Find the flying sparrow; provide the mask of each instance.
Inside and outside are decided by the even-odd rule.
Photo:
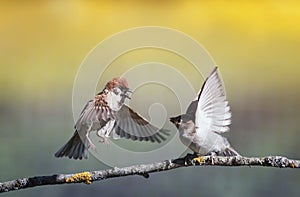
[[[94,99],[89,101],[84,108],[81,113],[78,120],[75,125],[75,131],[70,140],[55,153],[55,157],[67,157],[75,159],[88,159],[88,148],[95,150],[97,149],[89,137],[90,131],[96,131],[97,136],[100,137],[100,141],[108,144],[108,138],[113,136],[113,139],[125,138],[135,140],[157,142],[159,143],[167,138],[164,136],[169,134],[164,130],[160,130],[151,124],[145,119],[131,109],[131,108],[124,104],[126,98],[130,98],[128,94],[131,92],[128,86],[128,81],[124,78],[114,78],[107,83],[103,90],[94,97]]]
[[[227,139],[219,134],[229,131],[229,126],[231,123],[231,113],[222,83],[218,73],[217,67],[215,67],[211,74],[206,80],[203,85],[195,100],[191,102],[185,114],[170,118],[170,121],[178,128],[181,142],[192,150],[197,155],[208,155],[233,156],[239,155],[230,145]]]

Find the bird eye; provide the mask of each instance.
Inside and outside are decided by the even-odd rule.
[[[120,89],[118,88],[114,88],[113,91],[116,95],[119,95],[120,93]]]

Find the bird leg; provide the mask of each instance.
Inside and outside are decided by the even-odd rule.
[[[111,134],[111,133],[113,130],[115,124],[115,120],[108,120],[110,121],[106,122],[104,126],[96,132],[97,136],[100,138],[100,142],[105,143],[107,145],[109,145],[109,141],[108,138]]]
[[[86,138],[88,142],[88,148],[90,148],[94,151],[97,152],[96,147],[92,142],[90,138],[89,137],[89,131],[86,135]]]
[[[101,129],[96,132],[96,133],[99,138],[101,139],[98,141],[107,145],[109,145],[109,141],[105,135],[104,133],[103,135],[103,131],[105,130]]]
[[[103,135],[99,135],[97,136],[101,139],[98,141],[107,145],[111,144],[110,143],[108,139]]]

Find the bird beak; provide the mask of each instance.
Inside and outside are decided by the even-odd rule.
[[[129,99],[131,99],[131,97],[129,95],[125,94],[125,97]]]
[[[179,128],[181,120],[180,116],[176,117],[171,117],[170,120],[177,128]]]
[[[170,123],[171,122],[175,124],[177,123],[175,122],[177,122],[175,117],[171,117],[170,119]]]
[[[133,93],[133,91],[129,89],[128,88],[124,94],[123,94],[125,98],[131,99],[131,98],[128,93]]]
[[[131,99],[131,98],[128,94],[125,93],[121,95],[126,98]]]

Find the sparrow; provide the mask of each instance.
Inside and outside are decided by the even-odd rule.
[[[75,131],[73,135],[66,144],[61,147],[55,154],[55,157],[66,157],[76,159],[88,159],[88,149],[90,148],[96,151],[96,146],[94,145],[89,137],[90,131],[95,131],[101,142],[109,144],[108,138],[111,137],[115,139],[125,138],[133,140],[157,142],[165,141],[168,134],[164,129],[160,130],[151,124],[144,118],[134,111],[124,103],[126,99],[130,99],[129,93],[132,93],[128,86],[127,79],[118,77],[108,81],[103,90],[96,95],[93,100],[91,100],[86,104],[79,117],[75,125]]]
[[[190,104],[187,109],[186,114],[180,115],[176,117],[171,117],[170,121],[176,126],[179,131],[180,141],[194,152],[194,155],[200,155],[202,156],[207,155],[230,156],[237,156],[239,155],[230,145],[227,139],[220,134],[230,131],[229,126],[231,123],[231,114],[230,107],[227,100],[222,82],[218,73],[218,69],[216,66],[205,81],[197,96]]]

